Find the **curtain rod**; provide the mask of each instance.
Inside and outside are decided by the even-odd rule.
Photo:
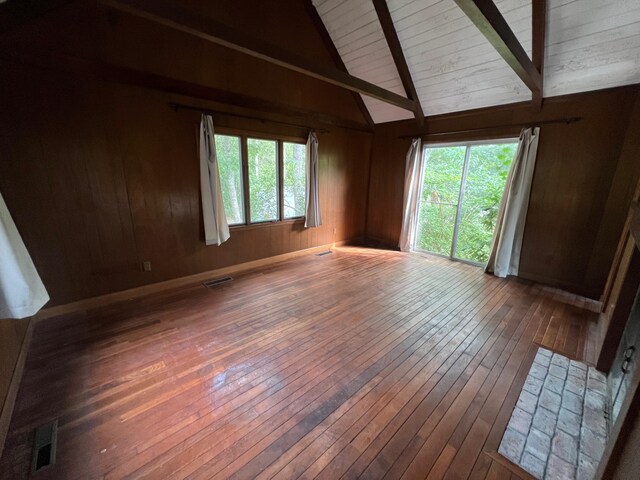
[[[217,114],[260,121],[264,123],[265,122],[275,123],[299,128],[303,128],[313,130],[319,133],[330,133],[330,131],[325,129],[317,129],[310,126],[275,120],[272,120],[249,115],[233,113],[203,108],[191,105],[169,102],[169,106],[177,112],[179,109],[196,111],[201,113],[214,115]]]
[[[554,124],[568,124],[577,122],[583,119],[581,117],[568,117],[563,118],[533,122],[510,124],[506,124],[487,127],[481,127],[477,128],[434,133],[423,132],[410,135],[403,135],[399,137],[403,139],[408,138],[425,137],[442,136],[460,133],[469,133],[482,131],[486,131],[503,128],[528,127],[533,127],[541,125]]]

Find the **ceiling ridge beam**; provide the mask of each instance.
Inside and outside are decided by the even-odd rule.
[[[513,70],[534,94],[541,91],[542,83],[541,74],[527,54],[504,18],[492,0],[455,0],[456,3],[476,26]]]
[[[424,125],[424,114],[404,55],[403,50],[396,31],[386,0],[372,0],[386,40],[393,58],[396,67],[408,98],[415,102],[415,108],[413,112],[420,128]]]
[[[416,102],[332,67],[325,66],[274,45],[254,38],[213,20],[194,13],[180,6],[162,2],[146,2],[142,0],[102,0],[101,3],[109,7],[159,24],[268,62],[352,91],[358,92],[407,110],[414,111]]]
[[[304,0],[304,6],[311,20],[325,47],[337,68],[346,73],[349,73],[336,47],[321,18],[311,0]],[[375,124],[360,94],[356,92],[352,91],[353,97],[364,118],[373,131]]]
[[[534,0],[532,3],[532,61],[540,76],[540,85],[539,90],[533,92],[533,106],[541,110],[543,100],[544,84],[544,57],[546,33],[546,18],[547,0]]]

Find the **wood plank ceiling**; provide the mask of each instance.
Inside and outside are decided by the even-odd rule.
[[[490,106],[532,100],[532,94],[529,90],[453,0],[386,0],[425,116],[434,115]],[[544,97],[553,96],[631,84],[640,82],[640,0],[548,0],[544,82]],[[371,0],[312,0],[350,74],[402,95],[405,93]],[[531,0],[496,0],[496,5],[527,53],[531,58],[532,42]],[[411,112],[365,97],[365,103],[376,123],[411,118]]]
[[[372,0],[312,0],[350,74],[404,96],[406,94],[379,21]],[[375,123],[380,123],[414,117],[411,112],[363,95],[363,99]]]

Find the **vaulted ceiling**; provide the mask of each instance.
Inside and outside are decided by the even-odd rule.
[[[387,0],[387,6],[424,115],[432,115],[531,100],[531,91],[454,0]],[[640,82],[640,0],[547,0],[543,87],[544,97],[594,90]],[[403,85],[372,0],[312,0],[349,73],[398,94],[406,95]],[[496,0],[495,4],[528,56],[532,57],[532,0]],[[413,113],[363,95],[364,101],[375,123],[411,118]]]

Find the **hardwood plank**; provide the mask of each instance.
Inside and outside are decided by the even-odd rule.
[[[342,246],[326,257],[304,256],[239,274],[232,282],[210,290],[197,285],[36,323],[22,383],[0,467],[0,477],[26,478],[29,470],[33,428],[47,420],[59,419],[57,463],[37,475],[43,478],[339,478],[510,478],[510,472],[482,452],[496,450],[540,339],[550,341],[577,354],[588,339],[588,328],[575,335],[581,303],[557,291],[526,282],[484,275],[481,269],[430,256]]]

